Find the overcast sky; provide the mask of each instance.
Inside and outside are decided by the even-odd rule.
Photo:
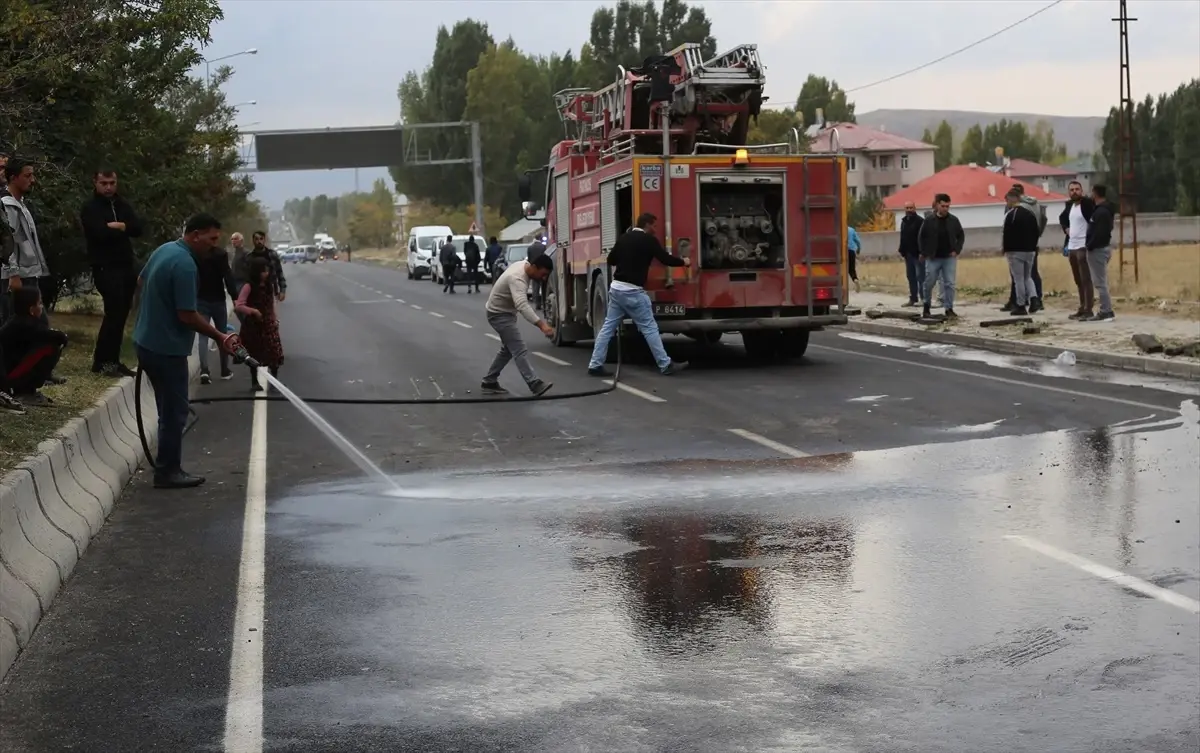
[[[259,54],[231,59],[236,76],[225,86],[230,102],[258,101],[242,110],[239,122],[251,130],[382,125],[394,123],[400,113],[395,88],[406,71],[423,69],[430,60],[438,27],[469,17],[485,21],[498,41],[511,36],[521,49],[544,54],[577,50],[586,41],[591,14],[601,3],[579,0],[221,0],[225,18],[214,28],[212,45],[203,52],[210,59],[254,47]],[[757,43],[768,72],[767,94],[776,102],[792,102],[809,72],[832,77],[849,90],[912,68],[991,33],[1048,4],[1048,0],[710,0],[704,3],[720,50],[742,43]],[[894,81],[850,93],[859,113],[881,108],[951,109],[1067,115],[1105,115],[1118,96],[1117,0],[1066,0],[1040,16],[944,63]],[[1130,14],[1140,19],[1131,26],[1132,82],[1136,96],[1167,91],[1200,74],[1200,0],[1130,0]],[[354,188],[353,170],[328,172],[257,174],[258,197],[277,208],[285,198],[325,192],[336,195]],[[381,171],[362,170],[358,176],[364,190]]]

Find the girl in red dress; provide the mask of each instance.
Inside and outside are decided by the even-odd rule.
[[[284,356],[277,317],[275,311],[275,294],[270,281],[271,268],[266,259],[253,258],[249,266],[249,281],[241,288],[234,310],[242,315],[243,323],[240,332],[242,342],[248,352],[258,363],[267,368],[272,376],[276,376],[284,361]],[[257,392],[261,390],[255,369],[251,367],[252,391]]]

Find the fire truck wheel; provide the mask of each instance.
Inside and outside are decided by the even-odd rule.
[[[720,342],[724,333],[717,331],[709,331],[704,333],[703,338],[704,342],[710,345],[714,345]]]
[[[743,343],[749,358],[758,361],[767,361],[774,360],[781,353],[782,337],[782,332],[777,330],[750,330],[742,332]]]
[[[780,346],[780,356],[785,359],[797,359],[803,357],[808,346],[810,331],[805,329],[792,329],[783,331]]]

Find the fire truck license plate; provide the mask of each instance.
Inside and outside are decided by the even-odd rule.
[[[682,304],[654,304],[653,312],[655,316],[681,316],[685,315],[685,306]]]

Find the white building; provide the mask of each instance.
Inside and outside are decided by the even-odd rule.
[[[897,227],[904,214],[904,205],[911,201],[922,214],[931,207],[936,194],[943,193],[950,195],[952,213],[956,215],[965,229],[976,228],[995,228],[1000,226],[1004,215],[1005,195],[1014,184],[1021,183],[1025,189],[1025,193],[1045,205],[1049,223],[1056,224],[1059,212],[1067,199],[1066,195],[1046,191],[1040,186],[1004,176],[973,163],[969,165],[952,166],[883,200],[885,208],[895,214]]]
[[[848,157],[847,186],[852,200],[869,193],[884,199],[933,175],[935,171],[935,146],[853,123],[830,124],[816,134],[810,143],[810,151],[814,153],[830,153],[840,148]]]

